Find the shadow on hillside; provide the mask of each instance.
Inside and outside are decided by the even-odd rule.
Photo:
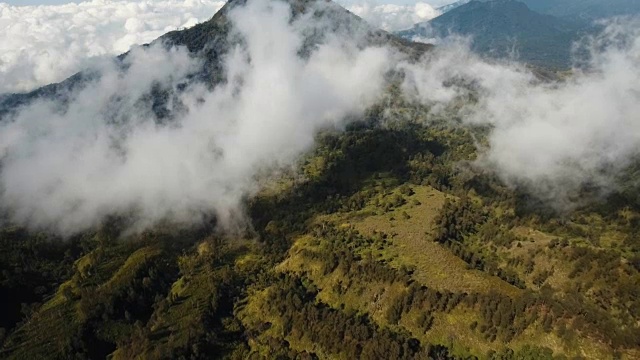
[[[362,190],[366,181],[377,174],[384,174],[387,179],[395,179],[398,185],[409,180],[409,168],[408,161],[417,154],[430,152],[436,156],[442,155],[446,148],[439,143],[419,138],[419,132],[409,126],[402,129],[386,129],[359,124],[354,126],[342,135],[326,135],[320,139],[319,150],[326,157],[327,165],[323,173],[316,177],[300,184],[283,194],[256,198],[250,204],[249,211],[254,227],[266,244],[282,254],[286,253],[289,243],[286,239],[305,230],[306,222],[318,214],[332,213],[339,210],[345,200]],[[278,230],[274,232],[265,230],[270,222],[276,223]]]

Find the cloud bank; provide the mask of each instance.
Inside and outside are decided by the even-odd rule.
[[[13,6],[0,2],[0,93],[29,91],[41,86],[61,81],[95,62],[96,58],[113,56],[126,52],[133,45],[148,43],[169,31],[189,27],[208,19],[227,2],[222,0],[91,0],[78,3],[50,6]],[[421,1],[413,5],[376,4],[369,2],[349,5],[349,10],[369,21],[372,25],[391,31],[409,28],[415,23],[428,20],[439,14],[432,6]]]
[[[0,2],[0,93],[28,91],[43,85],[63,80],[92,63],[96,58],[124,53],[133,45],[147,43],[169,31],[192,26],[209,18],[223,5],[225,1],[205,0],[93,0],[84,2],[52,6],[13,6]]]
[[[397,31],[411,28],[414,24],[430,20],[440,15],[440,12],[431,5],[423,2],[418,2],[414,5],[380,4],[376,4],[372,2],[365,2],[347,6],[347,9],[361,17],[374,26],[387,31]]]
[[[15,220],[33,227],[51,229],[66,235],[94,226],[110,214],[131,214],[140,229],[170,218],[174,222],[196,223],[204,214],[216,213],[223,221],[235,215],[243,197],[257,191],[256,175],[275,167],[290,164],[313,145],[314,135],[321,129],[341,126],[344,117],[358,114],[375,102],[381,93],[390,57],[383,48],[356,49],[334,37],[321,45],[305,61],[298,56],[308,26],[317,26],[308,16],[290,24],[290,9],[286,3],[257,0],[234,10],[229,15],[236,32],[246,40],[246,46],[233,48],[224,64],[229,82],[216,87],[213,92],[195,85],[168,104],[176,110],[176,118],[162,125],[158,124],[148,106],[140,106],[151,86],[176,92],[181,80],[200,65],[182,49],[165,50],[161,46],[134,50],[126,60],[126,71],[114,64],[100,68],[103,77],[75,95],[67,110],[59,111],[54,103],[39,102],[20,112],[14,120],[0,126],[0,154],[2,158],[2,204],[11,210]]]
[[[457,115],[470,124],[488,125],[492,128],[477,164],[496,173],[508,184],[527,186],[541,198],[559,200],[586,183],[614,187],[614,175],[637,158],[640,146],[640,21],[628,19],[611,22],[604,33],[581,44],[592,53],[587,66],[560,82],[542,83],[529,70],[516,64],[488,62],[473,54],[465,42],[447,41],[416,63],[409,63],[391,49],[376,47],[355,48],[353,44],[362,43],[350,37],[330,35],[304,59],[299,56],[307,35],[330,27],[307,15],[292,21],[288,4],[266,0],[250,0],[247,6],[231,10],[230,17],[235,33],[246,41],[232,49],[223,62],[228,81],[212,89],[192,83],[183,92],[185,78],[203,65],[180,47],[168,50],[161,46],[134,49],[123,66],[108,60],[95,66],[102,76],[72,96],[68,106],[61,110],[60,105],[40,100],[0,123],[0,202],[19,223],[68,235],[96,226],[111,214],[129,214],[138,230],[166,221],[190,224],[214,213],[224,222],[241,212],[242,200],[260,190],[259,176],[294,163],[314,145],[314,135],[322,129],[343,127],[346,120],[356,118],[384,95],[388,70],[404,71],[403,96],[427,106],[435,112],[452,110],[450,105],[472,92],[477,101],[466,101]],[[149,106],[150,88],[169,94],[166,106],[174,116],[159,120]],[[334,6],[320,2],[316,6]]]
[[[615,188],[614,176],[636,159],[640,151],[640,27],[639,19],[618,19],[608,23],[605,31],[597,36],[585,39],[579,45],[591,53],[584,70],[574,69],[574,74],[562,82],[548,83],[539,82],[529,70],[515,64],[489,63],[472,54],[464,44],[443,44],[423,66],[410,66],[404,87],[407,94],[428,105],[448,104],[468,91],[466,87],[449,85],[457,79],[472,83],[479,99],[477,104],[467,105],[462,111],[463,119],[470,123],[490,125],[489,146],[482,154],[478,163],[495,171],[508,183],[525,186],[535,191],[536,195],[548,200],[566,200],[584,184],[593,184],[610,190]]]

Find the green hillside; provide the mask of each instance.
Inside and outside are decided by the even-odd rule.
[[[581,206],[561,213],[525,189],[505,185],[496,175],[474,165],[491,129],[463,124],[454,108],[434,110],[400,95],[401,74],[391,73],[380,100],[341,131],[325,130],[316,135],[315,147],[242,203],[247,218],[243,228],[227,232],[214,216],[189,229],[166,224],[132,234],[125,215],[115,213],[99,227],[67,239],[15,225],[0,213],[0,358],[5,359],[601,359],[640,359],[640,217],[636,165],[620,178],[619,191],[595,198],[593,187],[583,189]],[[187,46],[194,55],[204,57],[204,69],[188,80],[214,86],[225,78],[220,62],[228,47],[226,10],[244,2],[233,0],[211,20],[187,30],[165,34],[165,40]],[[337,5],[325,13],[344,34],[363,30],[365,44],[389,44],[400,52],[416,57],[430,49],[373,29]],[[26,95],[4,97],[9,112],[34,98],[56,96],[57,90],[82,86],[80,76]],[[160,119],[167,115],[167,94],[152,93],[144,104]],[[318,37],[309,37],[300,56],[313,47]],[[302,11],[307,1],[294,0],[292,12]],[[458,101],[475,101],[467,92]],[[455,100],[450,107],[464,106]]]
[[[546,207],[531,206],[524,193],[507,188],[494,178],[464,164],[477,156],[473,139],[487,132],[428,115],[428,109],[402,101],[390,87],[386,110],[372,108],[365,119],[342,134],[324,133],[318,136],[318,146],[299,163],[300,176],[285,175],[247,204],[252,226],[239,236],[218,233],[214,224],[189,231],[161,228],[133,236],[119,237],[117,223],[63,242],[43,234],[34,234],[6,225],[0,234],[3,302],[2,335],[2,357],[10,359],[71,358],[155,359],[254,358],[386,359],[469,358],[492,359],[639,358],[640,264],[638,236],[640,212],[621,195],[559,216]],[[392,118],[393,128],[376,125]]]

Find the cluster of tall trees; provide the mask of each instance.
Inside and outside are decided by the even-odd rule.
[[[284,335],[298,341],[305,340],[317,345],[321,350],[350,359],[449,359],[447,348],[440,346],[423,346],[418,339],[377,326],[365,315],[337,310],[315,300],[315,295],[307,291],[300,278],[285,275],[275,287],[268,300],[277,309],[278,315],[282,318]]]

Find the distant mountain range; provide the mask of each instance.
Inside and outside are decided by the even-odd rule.
[[[577,19],[597,19],[621,15],[637,14],[640,13],[640,1],[636,0],[520,0],[532,10],[540,13],[559,17]],[[473,0],[460,0],[437,9],[443,13],[447,12],[472,1]],[[491,0],[474,0],[477,1],[493,1]]]
[[[640,0],[523,0],[531,9],[538,12],[563,18],[578,19],[584,19],[588,20],[605,18],[613,16],[637,14],[640,13]]]
[[[440,9],[447,12],[428,22],[417,24],[411,29],[400,32],[397,34],[408,39],[425,38],[440,38],[455,34],[473,37],[472,50],[491,57],[509,57],[538,66],[565,68],[570,65],[572,43],[578,39],[584,32],[592,30],[590,22],[572,20],[539,13],[530,9],[525,2],[510,0],[473,1],[463,0]]]

